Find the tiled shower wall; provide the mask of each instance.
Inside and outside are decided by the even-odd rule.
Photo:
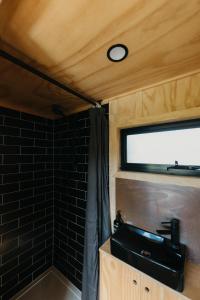
[[[55,229],[54,238],[54,265],[76,285],[81,290],[83,257],[84,237],[85,213],[86,206],[87,186],[88,156],[89,130],[88,110],[74,115],[64,120],[55,121],[54,134],[54,161],[55,159],[54,171],[55,175],[54,188],[55,217],[54,222]]]
[[[0,108],[0,285],[0,299],[8,300],[14,294],[33,280],[50,266],[52,265],[53,233],[53,121],[14,111]]]
[[[87,185],[87,173],[89,130],[88,110],[55,122],[42,118],[6,109],[0,107],[0,300],[7,300],[51,266],[53,264],[81,290],[85,216]],[[53,248],[53,236],[55,241]]]

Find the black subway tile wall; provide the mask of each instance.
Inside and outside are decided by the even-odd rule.
[[[54,132],[54,217],[54,265],[80,289],[81,289],[83,258],[84,236],[85,214],[86,205],[87,189],[88,152],[89,134],[89,127],[88,110],[71,116],[63,120],[55,121]]]
[[[18,112],[8,109],[0,108],[0,285],[0,300],[7,300],[18,291],[28,284],[52,265],[53,231],[53,121],[23,113]]]
[[[8,109],[0,108],[0,300],[7,300],[32,281],[54,263],[59,270],[81,290],[83,258],[85,213],[86,206],[89,132],[89,119],[88,110],[57,121],[53,121]]]

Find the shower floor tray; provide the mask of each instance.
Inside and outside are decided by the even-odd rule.
[[[69,281],[56,269],[52,267],[50,270],[35,283],[34,283],[14,297],[10,300],[65,300],[80,300],[81,298],[81,294],[79,290]]]

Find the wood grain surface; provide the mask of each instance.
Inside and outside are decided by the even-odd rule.
[[[38,1],[32,0],[3,0],[0,5],[0,48],[4,47],[7,51],[28,62],[56,79],[97,100],[105,99],[161,82],[177,76],[200,70],[200,4],[198,0],[178,0],[174,1],[162,0],[127,0],[103,1],[75,0],[42,0]],[[13,104],[13,93],[22,101],[21,105],[25,107],[25,97],[21,90],[25,87],[25,93],[30,92],[29,107],[33,106],[40,113],[40,104],[43,100],[46,107],[46,95],[51,102],[56,102],[60,92],[46,84],[42,82],[43,93],[36,93],[39,88],[38,79],[32,78],[32,88],[28,89],[30,82],[25,75],[19,74],[20,82],[13,82],[13,74],[11,69],[6,78],[6,83],[11,91],[12,96],[8,99],[1,96],[0,100]],[[129,49],[129,57],[120,63],[113,63],[106,58],[107,48],[116,43],[125,43]],[[67,114],[81,108],[81,103],[66,96],[64,99],[72,103],[66,109]],[[144,97],[155,98],[151,90]],[[0,74],[4,80],[4,73]],[[5,89],[5,82],[1,90]]]
[[[70,94],[66,92],[46,81],[24,70],[18,66],[12,64],[12,63],[0,58],[0,106],[9,108],[29,113],[36,115],[43,116],[53,119],[58,117],[52,111],[52,104],[60,104],[63,108],[66,115],[77,112],[83,109],[89,108],[91,105],[87,105],[77,97]]]
[[[175,184],[185,186],[200,187],[200,178],[179,176],[172,176],[134,172],[124,172],[120,171],[120,129],[123,128],[155,124],[200,118],[200,73],[192,75],[156,86],[153,88],[149,88],[139,91],[130,93],[126,95],[114,98],[109,104],[109,169],[111,214],[112,221],[114,220],[116,213],[116,200],[115,179],[116,177],[153,182]]]

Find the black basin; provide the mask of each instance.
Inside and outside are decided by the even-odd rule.
[[[163,237],[141,229],[131,225],[127,224],[122,224],[118,230],[112,235],[111,240],[111,253],[115,256],[123,261],[147,274],[161,282],[178,291],[183,291],[184,285],[184,273],[185,251],[185,246],[181,244],[177,250],[173,248],[169,239]]]

